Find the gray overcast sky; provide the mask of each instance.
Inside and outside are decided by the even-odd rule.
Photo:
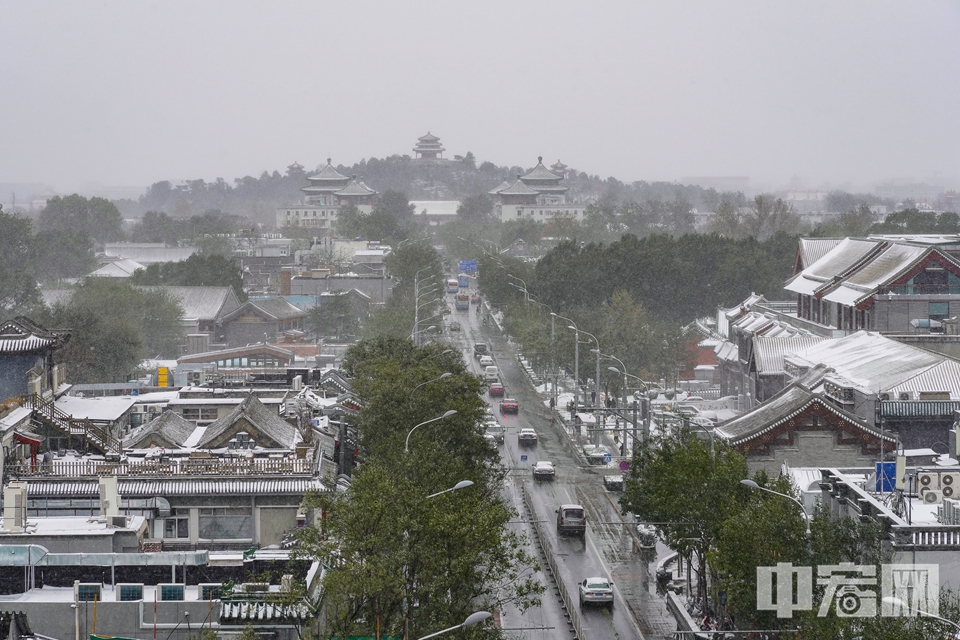
[[[0,182],[44,182],[64,192],[92,182],[108,185],[147,185],[160,180],[235,178],[283,168],[295,160],[311,169],[330,155],[336,164],[410,152],[417,138],[428,131],[440,136],[449,157],[471,151],[482,161],[531,167],[539,154],[587,172],[625,180],[672,180],[687,176],[750,176],[753,183],[783,186],[796,176],[807,187],[848,184],[852,189],[884,178],[910,178],[960,186],[960,2],[735,2],[526,2],[521,0],[365,2],[356,0],[231,2],[162,1],[0,2]]]

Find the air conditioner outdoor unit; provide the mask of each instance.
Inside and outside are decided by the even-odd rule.
[[[888,393],[884,393],[880,394],[879,399],[881,401],[889,401],[890,399],[890,394]]]
[[[127,516],[123,515],[117,516],[108,516],[108,526],[115,528],[127,528]]]
[[[928,490],[922,494],[922,497],[924,504],[940,504],[943,498],[942,493],[938,490]]]
[[[908,392],[901,392],[899,395],[899,400],[902,401],[910,401],[911,399],[911,394]]]
[[[919,492],[921,495],[927,491],[932,490],[938,490],[940,487],[939,473],[920,472],[922,473],[918,473],[918,480]]]
[[[960,498],[960,473],[952,472],[940,473],[940,488],[945,498]]]

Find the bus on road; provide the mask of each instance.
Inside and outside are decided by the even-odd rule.
[[[464,293],[459,293],[456,297],[456,310],[469,310],[470,302],[468,294]]]
[[[460,285],[458,279],[449,279],[447,282],[447,293],[458,293]]]
[[[458,279],[458,286],[461,288],[469,288],[469,276],[464,273],[460,273]]]

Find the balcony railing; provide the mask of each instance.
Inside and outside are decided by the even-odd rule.
[[[37,464],[32,470],[29,464],[9,465],[8,470],[15,476],[83,477],[114,476],[158,477],[169,476],[268,476],[311,475],[313,471],[313,461],[308,459],[281,460],[273,459],[211,459],[150,460],[120,463],[89,460],[58,460]]]

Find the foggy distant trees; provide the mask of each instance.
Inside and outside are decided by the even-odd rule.
[[[490,197],[486,193],[482,193],[465,197],[461,200],[456,212],[458,217],[463,220],[478,225],[484,225],[493,221],[494,205]]]
[[[738,206],[728,201],[721,202],[710,222],[710,231],[728,238],[739,239],[751,237],[760,240],[766,240],[778,233],[797,235],[803,230],[803,224],[799,216],[793,208],[782,200],[767,194],[760,194],[755,197],[751,207]]]
[[[86,232],[94,242],[101,245],[105,243],[125,239],[120,212],[112,202],[103,198],[94,197],[90,199],[74,194],[64,197],[57,196],[49,200],[39,215],[38,224],[39,231],[50,231],[62,233],[74,233],[79,230]]]
[[[389,243],[399,242],[407,238],[416,226],[413,208],[404,192],[389,190],[377,196],[371,213],[363,212],[353,205],[346,205],[340,208],[334,229],[337,234],[349,237],[383,241]]]
[[[176,246],[182,240],[191,241],[204,235],[235,234],[240,230],[240,220],[235,216],[229,215],[217,209],[212,209],[188,218],[174,218],[163,212],[147,211],[140,220],[131,230],[131,241],[139,242],[163,243]]]

